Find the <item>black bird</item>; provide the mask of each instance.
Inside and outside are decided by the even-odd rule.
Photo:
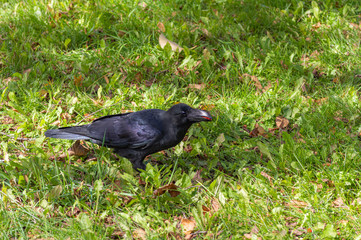
[[[166,111],[158,109],[149,109],[135,112],[105,116],[95,120],[90,124],[80,126],[68,127],[46,130],[45,136],[53,138],[57,138],[75,140],[87,140],[98,145],[113,148],[117,154],[130,160],[135,169],[145,169],[145,165],[143,161],[146,156],[168,148],[176,146],[184,137],[191,124],[203,121],[212,121],[212,116],[206,111],[194,108],[182,103],[178,103]]]

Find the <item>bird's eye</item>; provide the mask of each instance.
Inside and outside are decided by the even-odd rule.
[[[186,111],[181,111],[182,116],[183,115],[186,115]]]

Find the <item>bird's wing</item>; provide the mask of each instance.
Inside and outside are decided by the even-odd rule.
[[[128,116],[124,115],[112,115],[95,120],[88,128],[89,132],[89,136],[95,143],[109,147],[118,148],[138,148],[143,149],[149,146],[158,139],[161,138],[162,134],[160,130],[149,123],[148,119],[144,118],[132,118]]]

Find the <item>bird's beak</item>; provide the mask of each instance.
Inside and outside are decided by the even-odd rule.
[[[188,120],[192,121],[193,122],[210,121],[212,121],[212,116],[206,111],[198,109],[192,109],[192,110],[188,112],[187,116]]]

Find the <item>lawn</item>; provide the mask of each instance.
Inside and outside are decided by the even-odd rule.
[[[361,128],[360,98],[361,76],[361,4],[355,0],[301,1],[291,0],[137,1],[100,0],[30,1],[0,0],[0,239],[329,239],[361,239],[361,150],[360,146]],[[146,170],[139,172],[133,170],[129,161],[115,156],[111,150],[86,143],[75,146],[73,141],[47,138],[43,135],[47,129],[88,123],[101,116],[153,108],[165,110],[179,102],[207,110],[214,116],[213,121],[193,125],[183,142],[174,148],[151,155]]]

